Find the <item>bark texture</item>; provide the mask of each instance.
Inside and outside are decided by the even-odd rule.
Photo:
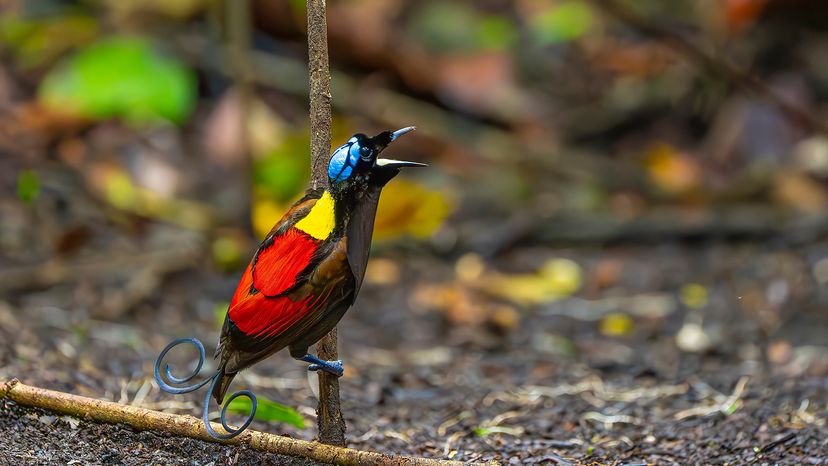
[[[311,184],[313,188],[326,188],[328,184],[327,172],[326,167],[331,146],[331,109],[330,76],[327,37],[326,0],[307,0],[310,95],[310,148],[312,172],[312,179]]]

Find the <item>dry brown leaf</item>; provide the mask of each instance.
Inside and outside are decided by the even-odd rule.
[[[824,212],[828,207],[828,191],[824,185],[805,174],[799,173],[780,173],[775,176],[773,183],[773,195],[775,200],[779,203],[805,213],[817,213]]]

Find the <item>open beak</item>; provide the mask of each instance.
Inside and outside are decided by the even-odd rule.
[[[376,166],[386,168],[420,167],[427,167],[427,164],[422,163],[390,159],[378,158],[376,161]],[[390,140],[393,141],[399,137],[413,131],[417,128],[413,126],[402,128],[391,133]]]

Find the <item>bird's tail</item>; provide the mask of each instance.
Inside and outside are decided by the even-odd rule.
[[[212,395],[219,405],[221,405],[229,386],[236,374],[237,373],[229,373],[225,372],[225,365],[222,364],[217,375],[218,379],[213,386]]]

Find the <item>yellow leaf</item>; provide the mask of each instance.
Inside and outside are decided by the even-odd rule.
[[[557,300],[560,296],[549,291],[544,280],[540,277],[535,275],[514,275],[510,276],[495,277],[489,280],[488,291],[492,293],[520,304],[528,305]]]
[[[113,170],[110,175],[106,179],[105,191],[107,200],[116,207],[127,210],[136,204],[138,198],[136,189],[129,175],[122,171],[117,171]]]
[[[558,258],[547,261],[541,268],[538,273],[509,275],[501,274],[494,274],[481,278],[481,285],[487,292],[510,300],[516,303],[526,305],[540,304],[555,301],[568,296],[577,291],[582,282],[582,272],[580,266],[572,260]]]
[[[439,228],[452,209],[451,204],[444,194],[437,191],[428,189],[413,181],[397,178],[390,183],[383,190],[378,209],[374,231],[374,238],[379,240],[397,237],[407,234],[419,238],[426,238]]]
[[[540,270],[540,274],[549,281],[549,287],[556,293],[562,296],[570,295],[575,292],[580,288],[582,280],[582,272],[580,266],[575,262],[568,259],[558,258],[547,261]]]
[[[271,199],[261,196],[256,196],[251,210],[252,220],[252,224],[255,234],[260,238],[264,238],[270,231],[273,226],[281,217],[286,210],[286,206],[282,205]]]
[[[658,188],[669,194],[681,194],[698,187],[701,181],[701,169],[694,158],[677,150],[673,147],[665,144],[659,144],[650,149],[646,156],[645,165],[651,180]]]
[[[611,313],[606,316],[600,321],[599,328],[602,335],[609,336],[624,336],[632,333],[634,326],[633,320],[627,315],[622,313]]]
[[[706,305],[708,301],[708,292],[706,288],[699,284],[691,283],[683,286],[680,291],[680,299],[685,305],[691,308],[700,308]]]

